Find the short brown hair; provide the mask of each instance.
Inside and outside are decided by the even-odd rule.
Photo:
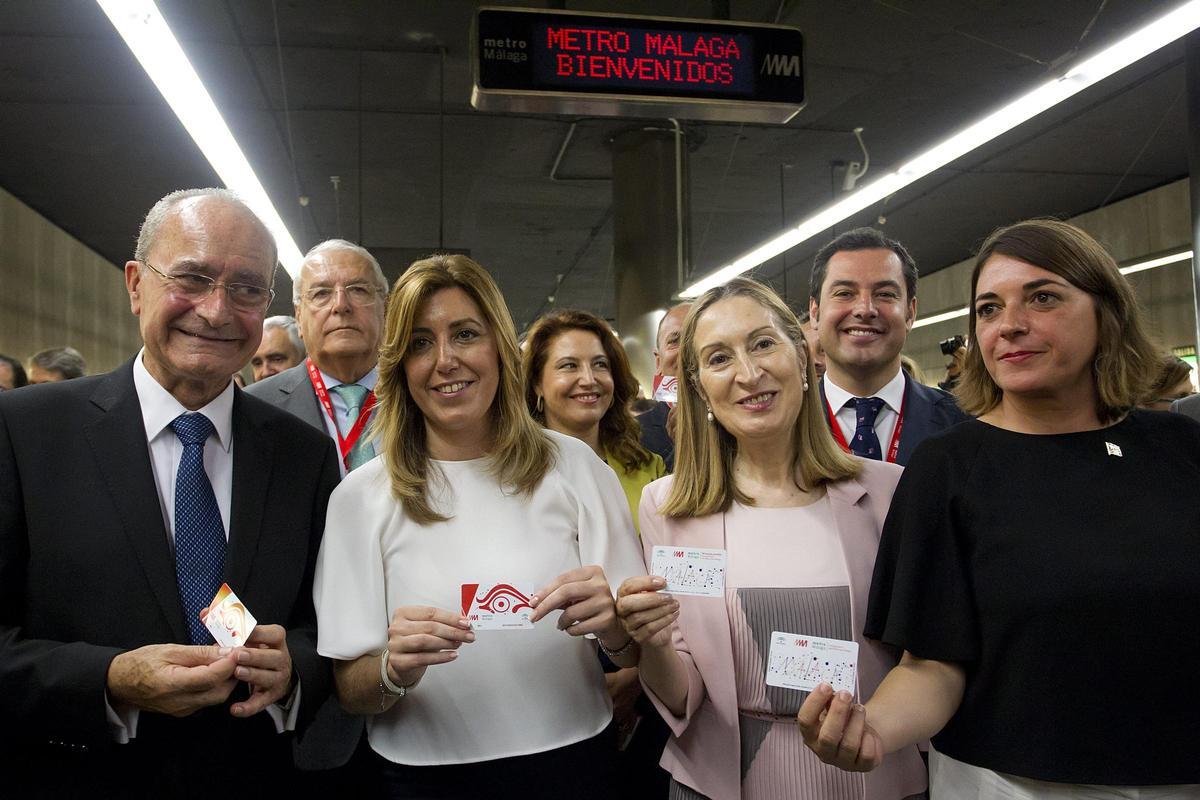
[[[636,396],[638,384],[632,373],[624,347],[606,322],[592,313],[580,310],[561,309],[549,312],[538,319],[527,333],[523,357],[525,398],[528,409],[539,422],[545,424],[544,413],[538,412],[536,386],[540,382],[552,342],[562,333],[572,330],[586,331],[596,335],[609,361],[614,386],[611,405],[600,421],[600,443],[624,468],[629,474],[651,462],[654,456],[640,444],[640,425],[629,410],[629,402]]]
[[[804,372],[809,385],[792,435],[795,461],[803,488],[810,489],[822,483],[856,477],[861,469],[860,464],[836,444],[828,426],[817,380],[801,325],[796,316],[771,288],[752,279],[739,277],[707,291],[696,300],[684,322],[681,339],[679,394],[677,408],[675,476],[668,496],[659,512],[672,517],[698,517],[730,509],[733,500],[750,505],[755,501],[738,490],[733,478],[733,466],[737,451],[737,440],[715,421],[709,422],[699,387],[699,358],[694,334],[700,318],[718,301],[732,297],[749,297],[769,311],[805,363]]]
[[[391,479],[392,492],[409,518],[422,525],[447,519],[429,504],[428,489],[429,458],[424,416],[409,392],[404,367],[415,321],[423,303],[439,289],[461,288],[480,308],[497,344],[499,379],[495,398],[490,410],[494,440],[490,455],[490,469],[501,484],[527,494],[533,491],[551,465],[554,457],[553,445],[544,431],[528,416],[522,398],[519,349],[511,315],[494,280],[480,264],[463,255],[438,255],[413,263],[396,282],[389,299],[378,367],[379,408],[372,426],[372,437],[381,442],[381,451]]]
[[[986,369],[977,341],[974,300],[981,271],[989,259],[996,254],[1012,257],[1053,273],[1092,296],[1096,310],[1098,332],[1093,374],[1097,391],[1097,415],[1102,424],[1120,419],[1140,402],[1157,375],[1160,353],[1146,327],[1136,295],[1110,254],[1089,234],[1077,227],[1055,219],[1032,219],[997,229],[987,238],[977,255],[971,279],[969,344],[960,380],[955,389],[962,410],[977,417],[997,407],[1004,393]]]

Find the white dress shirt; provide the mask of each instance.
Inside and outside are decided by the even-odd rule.
[[[341,381],[317,368],[325,386],[337,421],[337,426],[322,406],[321,414],[327,432],[337,447],[339,430],[342,436],[346,435],[353,426],[357,418],[357,413],[351,417],[349,410],[341,396],[330,390],[336,386],[343,385]],[[373,367],[370,371],[353,383],[363,386],[372,392],[376,385],[378,377],[377,367]],[[341,477],[345,477],[347,473],[346,466],[339,449],[338,456],[338,464]],[[363,436],[367,433],[364,427]]]
[[[886,460],[900,411],[902,407],[905,389],[905,374],[901,368],[894,377],[878,391],[869,396],[881,398],[885,402],[875,419],[874,426],[881,447],[884,460]],[[857,426],[857,413],[854,405],[846,405],[856,396],[835,384],[827,372],[823,379],[826,399],[834,413],[845,442],[851,442]]]
[[[190,412],[150,375],[143,363],[144,348],[136,357],[133,368],[133,377],[145,428],[151,464],[169,545],[174,552],[175,483],[184,447],[169,424],[178,416]],[[196,412],[204,415],[213,423],[214,430],[204,447],[204,468],[213,489],[227,540],[229,536],[233,465],[232,418],[234,387],[232,380],[222,393]],[[117,742],[125,743],[136,737],[139,709],[131,709],[122,714],[116,712],[105,698],[110,731]],[[294,729],[300,701],[298,681],[293,692],[294,699],[287,715],[277,704],[265,709],[274,722],[278,732]]]

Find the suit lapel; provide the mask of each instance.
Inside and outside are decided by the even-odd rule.
[[[849,479],[828,484],[827,492],[830,499],[830,507],[841,544],[850,587],[852,630],[858,632],[864,630],[866,609],[856,598],[865,597],[873,574],[875,557],[878,547],[875,525],[868,510],[858,503],[867,494],[864,486],[857,480]]]
[[[233,483],[230,516],[229,547],[225,573],[235,591],[244,591],[260,538],[273,458],[273,445],[270,438],[259,429],[259,423],[246,408],[245,398],[239,390],[235,390],[232,424],[233,438]]]
[[[327,432],[323,412],[309,378],[306,365],[303,363],[291,370],[287,380],[280,382],[279,391],[286,396],[282,405],[287,410],[322,432]]]
[[[714,697],[714,702],[724,701],[736,695],[731,631],[727,606],[723,598],[676,596],[681,605],[691,605],[696,610],[686,616],[695,626],[692,630],[684,629],[685,639],[691,643],[706,642],[707,646],[700,647],[692,646],[693,659],[704,666],[700,670],[704,674],[722,676],[727,692],[718,692],[719,700]],[[727,550],[725,531],[725,513],[719,512],[686,522],[688,535],[675,538],[674,543],[685,546]],[[736,719],[736,707],[724,711]]]
[[[174,563],[151,464],[139,400],[133,384],[132,361],[110,374],[90,399],[105,413],[95,421],[85,426],[84,431],[122,525],[176,641],[187,642],[188,637],[180,601]]]

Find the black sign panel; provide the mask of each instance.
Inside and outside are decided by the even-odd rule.
[[[487,8],[479,10],[475,35],[475,106],[480,108],[531,109],[579,113],[581,107],[591,113],[623,113],[654,108],[658,114],[683,117],[729,119],[742,119],[786,121],[804,104],[802,37],[798,29],[784,26],[567,12]]]

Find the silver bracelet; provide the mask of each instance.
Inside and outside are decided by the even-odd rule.
[[[597,641],[601,649],[610,659],[614,659],[628,652],[635,643],[634,637],[630,636],[628,640],[623,646],[616,650],[610,650],[606,647],[601,639],[597,635]]]
[[[399,698],[404,696],[415,686],[418,681],[405,685],[398,685],[391,680],[388,674],[388,665],[389,651],[386,647],[381,655],[380,666],[380,689],[381,695]]]

